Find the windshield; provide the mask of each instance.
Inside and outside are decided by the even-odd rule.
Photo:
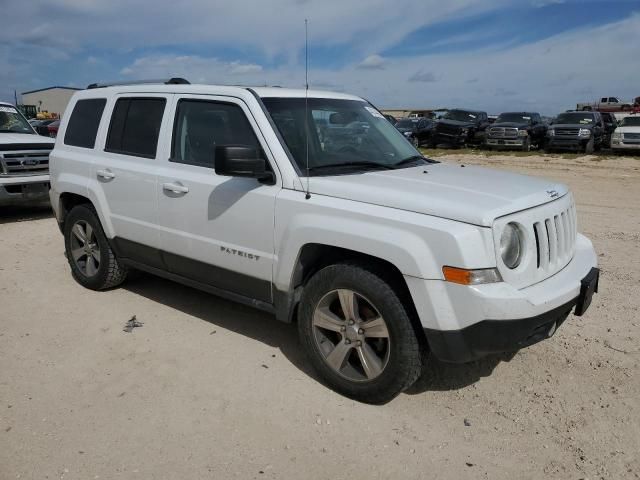
[[[594,118],[592,114],[586,113],[564,113],[559,115],[554,122],[556,124],[590,124],[594,122]]]
[[[310,175],[324,175],[335,174],[331,169],[344,169],[365,170],[371,168],[396,168],[401,162],[422,161],[422,156],[395,127],[388,122],[377,110],[363,101],[333,99],[309,98],[307,122],[309,126],[308,145],[308,154]],[[306,172],[307,143],[305,139],[305,98],[264,98],[263,101],[301,172]]]
[[[498,116],[495,123],[507,123],[511,122],[516,123],[530,123],[531,119],[531,116],[526,114],[520,113],[504,113]]]
[[[7,105],[0,105],[0,132],[9,133],[20,133],[33,134],[35,133],[30,125],[27,121],[13,106]]]
[[[619,125],[620,126],[640,126],[640,117],[624,117]]]
[[[470,112],[459,110],[449,110],[442,118],[450,120],[470,122],[475,122],[478,116],[475,112]]]
[[[418,123],[418,119],[401,119],[396,123],[396,127],[399,128],[412,128]]]

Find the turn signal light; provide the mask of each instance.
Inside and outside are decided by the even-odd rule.
[[[446,281],[463,285],[473,285],[491,283],[501,282],[502,278],[499,272],[496,268],[470,270],[447,266],[444,266],[442,270]]]

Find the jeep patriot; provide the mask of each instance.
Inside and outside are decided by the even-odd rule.
[[[340,394],[368,403],[385,403],[413,384],[431,355],[447,362],[467,362],[495,352],[514,351],[552,336],[569,314],[583,315],[599,285],[596,255],[590,241],[579,233],[573,196],[565,185],[491,169],[442,163],[427,159],[367,101],[353,95],[309,90],[193,85],[179,78],[165,83],[91,87],[74,95],[65,113],[51,158],[51,200],[63,237],[72,275],[82,286],[100,291],[121,285],[130,269],[139,269],[270,312],[280,321],[297,323],[301,346],[324,382]]]

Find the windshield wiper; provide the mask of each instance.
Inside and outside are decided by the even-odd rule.
[[[375,162],[363,161],[356,161],[354,162],[346,162],[330,164],[314,166],[309,168],[310,171],[329,169],[346,168],[368,167],[373,168],[389,169],[393,169],[395,167]]]
[[[439,163],[435,160],[429,159],[421,155],[415,155],[408,157],[392,165],[392,168],[398,168],[402,166],[417,162],[418,160],[422,160],[426,163]]]

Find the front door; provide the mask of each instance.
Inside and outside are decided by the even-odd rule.
[[[214,169],[216,147],[223,145],[247,145],[263,151],[273,167],[274,163],[254,120],[245,104],[241,100],[231,97],[220,97],[184,95],[176,98],[173,131],[170,147],[170,158],[163,163],[158,173],[159,221],[164,262],[170,272],[223,290],[266,302],[272,303],[271,287],[274,252],[274,222],[275,200],[281,184],[276,168],[276,185],[268,185],[251,178],[218,176]]]

